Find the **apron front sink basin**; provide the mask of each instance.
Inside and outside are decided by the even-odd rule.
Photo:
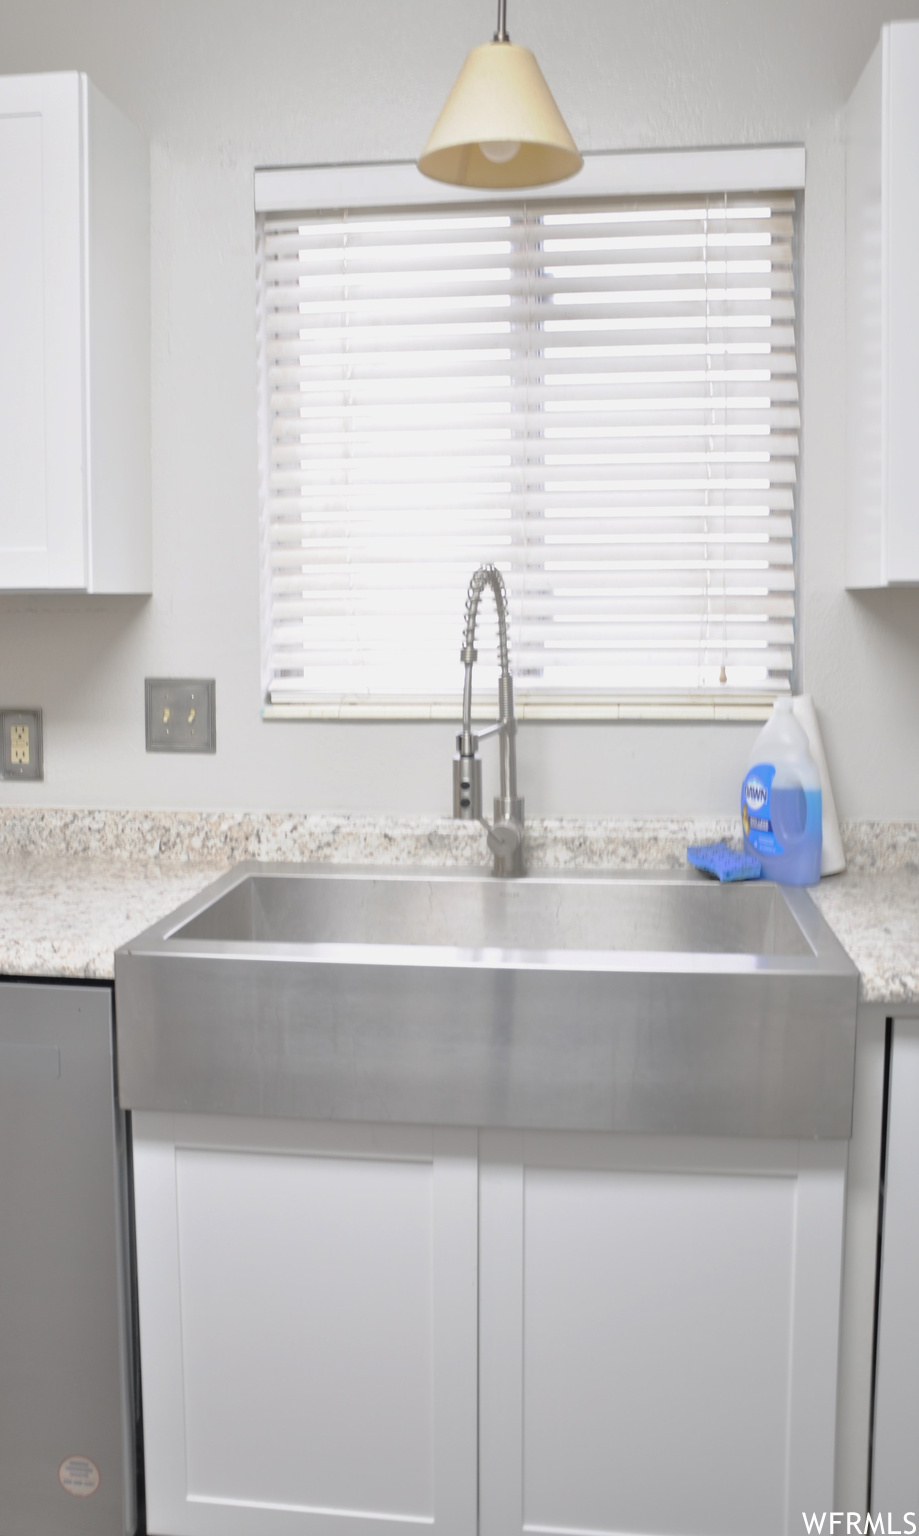
[[[761,882],[721,886],[689,872],[650,874],[548,873],[499,882],[481,871],[250,864],[242,865],[116,954],[116,978],[120,1094],[126,1108],[282,1117],[689,1134],[846,1138],[851,1124],[858,974],[805,892]]]

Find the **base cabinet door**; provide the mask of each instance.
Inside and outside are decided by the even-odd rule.
[[[803,1512],[832,1510],[838,1337],[846,1146],[838,1143],[798,1143],[493,1132],[480,1136],[480,1536],[586,1532],[702,1536],[770,1536],[801,1531]]]
[[[139,1113],[133,1117],[138,1269],[147,1482],[147,1523],[151,1536],[380,1536],[417,1536],[419,1525],[437,1536],[474,1536],[476,1525],[477,1344],[477,1139],[475,1131],[317,1124]]]
[[[152,1536],[375,1536],[417,1536],[419,1525],[443,1536],[604,1536],[792,1536],[807,1518],[832,1509],[846,1145],[318,1124],[136,1113],[134,1151],[149,1531]]]
[[[894,1020],[891,1047],[881,1263],[878,1311],[876,1389],[871,1488],[872,1515],[883,1514],[886,1530],[915,1531],[919,1522],[919,1020]]]

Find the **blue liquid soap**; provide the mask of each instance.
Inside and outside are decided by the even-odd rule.
[[[778,700],[773,716],[755,742],[753,762],[743,781],[741,802],[745,849],[762,862],[764,877],[784,884],[809,885],[819,881],[822,849],[822,795],[819,771],[810,754],[806,734],[791,713],[790,700]]]

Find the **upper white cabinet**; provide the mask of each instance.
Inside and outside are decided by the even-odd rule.
[[[0,77],[0,409],[0,590],[85,591],[95,593],[142,593],[151,591],[149,147],[140,133],[80,73]]]
[[[919,461],[915,454],[919,419],[919,285],[915,282],[916,254],[919,249],[919,22],[895,22],[884,27],[877,47],[849,103],[847,115],[847,405],[846,582],[848,587],[867,588],[919,582]]]

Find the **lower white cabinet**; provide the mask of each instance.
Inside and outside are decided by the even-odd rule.
[[[802,1511],[832,1510],[845,1144],[329,1125],[135,1113],[134,1157],[149,1530],[152,1536],[248,1536],[385,1531],[402,1536],[423,1526],[453,1536],[515,1536],[522,1532],[760,1536],[800,1531]]]
[[[905,1517],[911,1513],[913,1530],[919,1523],[919,1019],[894,1020],[891,1042],[880,1283],[879,1289],[875,1409],[871,1489],[872,1513],[892,1517],[886,1529],[910,1529]]]
[[[480,1503],[482,1536],[584,1532],[759,1536],[801,1531],[802,1511],[832,1510],[845,1144],[544,1134],[481,1134]]]
[[[476,1529],[477,1178],[475,1131],[338,1125],[135,1113],[133,1123],[148,1531],[199,1536],[377,1535],[416,1536],[420,1525],[439,1536],[465,1536]]]

